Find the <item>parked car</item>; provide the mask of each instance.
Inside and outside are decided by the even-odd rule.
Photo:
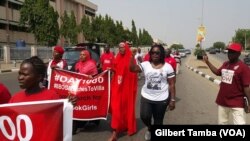
[[[86,49],[87,50],[91,53],[91,58],[95,60],[97,65],[97,68],[99,68],[100,63],[101,47],[107,45],[103,43],[81,43],[79,44],[78,44],[74,46],[70,47],[66,47],[64,48],[65,52],[64,51],[63,59],[65,59],[67,61],[68,65],[68,69],[70,70],[73,64],[79,59],[80,53],[81,51]],[[99,69],[98,71],[100,71]]]
[[[187,55],[186,54],[186,50],[184,49],[180,49],[178,50],[181,57],[181,58],[185,58]]]
[[[226,54],[228,51],[227,49],[224,49],[223,52],[224,53]]]
[[[191,49],[185,49],[185,53],[187,54],[191,54]]]
[[[246,65],[250,66],[250,54],[249,52],[246,56],[245,54],[245,58],[243,59],[245,64],[248,64]]]
[[[218,48],[215,48],[216,52],[219,53],[222,51]]]
[[[209,54],[216,54],[216,52],[217,52],[215,48],[210,48],[209,50]]]

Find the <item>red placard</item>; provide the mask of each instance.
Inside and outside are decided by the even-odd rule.
[[[0,106],[0,140],[3,141],[46,141],[59,141],[66,140],[68,141],[72,139],[72,122],[68,122],[66,120],[72,120],[72,104],[71,107],[71,112],[67,110],[67,115],[64,114],[65,109],[65,104],[68,100],[49,100],[45,101],[28,102],[8,104],[4,104]],[[67,123],[64,124],[65,120]],[[69,123],[69,125],[65,124]]]
[[[98,75],[93,78],[90,78],[86,75],[81,74],[73,72],[58,69],[54,69],[52,72],[51,81],[50,79],[49,89],[53,89],[54,90],[59,94],[61,98],[66,98],[70,94],[75,94],[78,98],[76,106],[74,108],[73,115],[73,119],[78,120],[88,120],[103,119],[107,119],[110,95],[110,79],[109,71],[105,71]]]

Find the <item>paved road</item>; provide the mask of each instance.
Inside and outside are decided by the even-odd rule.
[[[174,124],[178,125],[191,124],[217,124],[217,108],[215,102],[214,102],[219,88],[217,84],[213,83],[197,74],[191,71],[184,65],[190,58],[186,58],[183,62],[183,64],[181,67],[181,73],[177,77],[176,89],[177,93],[177,97],[176,108],[174,111],[170,111],[166,112],[166,115],[164,120],[164,124]],[[73,136],[73,141],[80,141],[84,140],[91,141],[103,141],[107,140],[111,134],[110,123],[110,117],[108,117],[108,120],[103,120],[98,127],[94,126],[88,126],[77,134]],[[139,118],[139,106],[140,94],[138,94],[136,112],[138,131],[135,135],[130,137],[125,134],[121,135],[119,139],[121,141],[144,141],[144,136],[145,128],[140,119]],[[5,83],[12,93],[19,90],[18,85],[16,79],[18,74],[14,73],[7,73],[3,74],[0,74],[0,80]],[[143,79],[138,82],[140,86],[143,84]],[[248,114],[248,123],[250,123],[250,114]],[[140,87],[138,88],[140,91]]]
[[[179,125],[186,124],[217,124],[217,108],[214,102],[216,94],[218,90],[218,85],[215,84],[201,77],[188,69],[183,65],[181,67],[181,73],[177,77],[177,82],[176,86],[177,92],[177,97],[176,108],[174,111],[170,111],[166,112],[166,115],[164,120],[164,124],[175,124]],[[93,127],[89,129],[84,130],[76,135],[73,136],[73,141],[87,140],[90,141],[107,140],[111,134],[109,119],[106,121],[102,121],[100,127]],[[140,95],[138,95],[137,106],[137,117],[138,133],[130,137],[125,134],[118,139],[121,141],[144,141],[144,133],[146,129],[140,120],[138,115],[139,111],[138,106],[139,108],[139,103]],[[143,81],[142,79],[139,84],[142,85]],[[188,59],[187,58],[184,62]]]

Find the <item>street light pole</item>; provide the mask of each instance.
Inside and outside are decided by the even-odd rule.
[[[204,4],[204,0],[202,0],[202,7],[201,11],[202,9],[201,13],[202,11],[201,20],[201,26],[203,26],[203,14]],[[203,39],[201,39],[200,43],[200,47],[202,50],[202,43]]]
[[[202,12],[201,21],[201,25],[203,25],[203,14],[204,4],[204,0],[202,0]]]

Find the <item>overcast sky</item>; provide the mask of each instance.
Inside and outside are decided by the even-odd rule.
[[[124,26],[128,27],[131,31],[131,21],[134,20],[138,31],[140,29],[146,29],[154,39],[156,38],[161,40],[170,45],[176,42],[183,44],[185,48],[193,48],[196,44],[197,28],[203,23],[207,32],[205,41],[203,43],[204,48],[212,46],[214,42],[221,41],[227,44],[232,38],[234,36],[237,29],[243,29],[247,28],[250,29],[250,0],[89,0],[98,6],[97,14],[108,15],[115,21],[122,21]]]

